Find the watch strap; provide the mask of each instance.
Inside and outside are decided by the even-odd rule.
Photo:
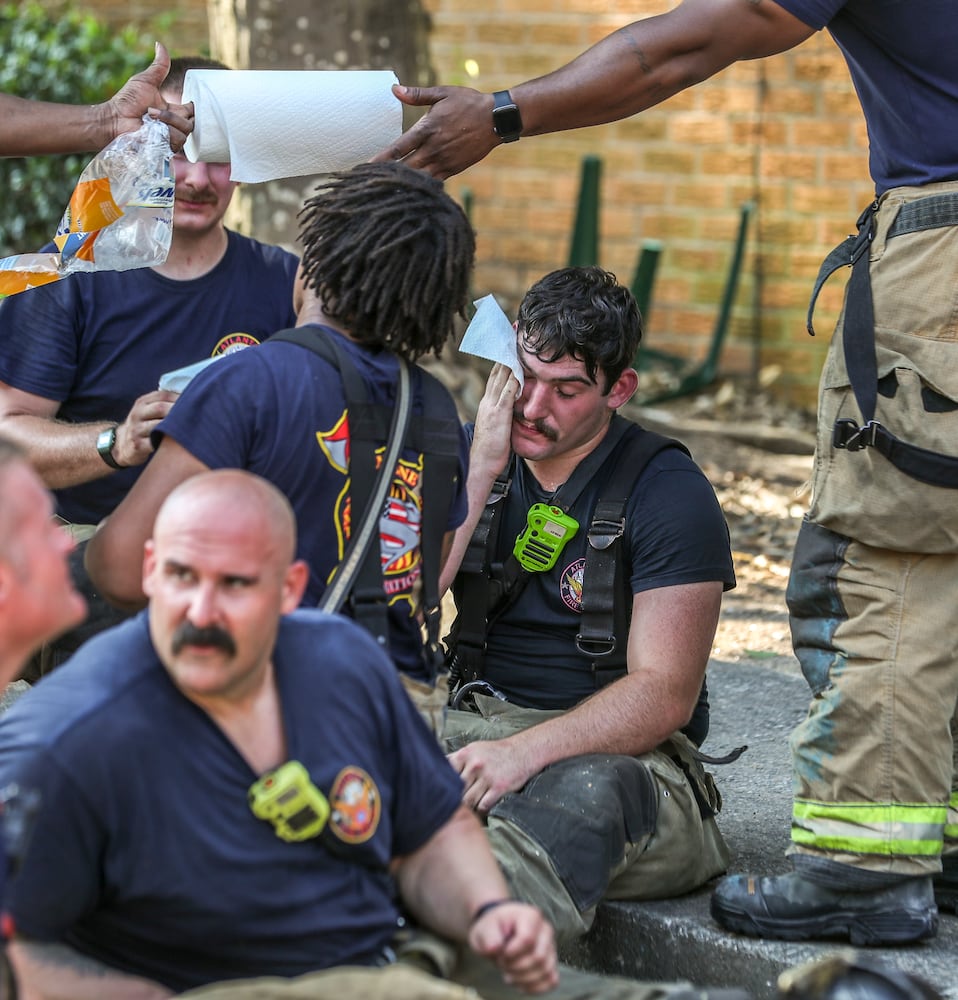
[[[115,470],[119,470],[123,468],[116,460],[112,453],[113,448],[116,442],[117,428],[115,424],[113,427],[100,432],[97,439],[97,450],[99,455],[108,466]]]

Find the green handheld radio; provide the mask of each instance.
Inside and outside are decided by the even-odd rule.
[[[516,540],[513,553],[522,567],[531,572],[545,572],[553,567],[566,544],[578,531],[579,525],[577,521],[558,507],[542,503],[536,503],[528,510],[526,526]]]
[[[276,769],[263,775],[249,788],[248,795],[250,807],[254,815],[269,822],[274,826],[277,836],[286,841],[302,841],[319,836],[325,827],[330,814],[330,807],[326,796],[313,784],[305,767],[299,761],[292,760],[286,762]]]

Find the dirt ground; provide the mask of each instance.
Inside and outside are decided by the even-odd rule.
[[[751,392],[740,386],[720,383],[697,395],[648,407],[632,407],[627,414],[644,425],[682,440],[712,482],[728,520],[738,586],[724,597],[723,610],[713,649],[714,660],[735,663],[755,661],[780,670],[798,671],[791,649],[785,599],[792,547],[808,502],[814,432],[814,415],[779,403],[764,391]]]

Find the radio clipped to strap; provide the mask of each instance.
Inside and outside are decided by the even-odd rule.
[[[526,526],[516,539],[513,554],[523,569],[529,572],[544,572],[553,568],[561,552],[578,531],[579,525],[575,519],[557,506],[537,502],[528,510]]]

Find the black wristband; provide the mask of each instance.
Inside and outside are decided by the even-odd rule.
[[[487,902],[479,906],[473,914],[470,921],[470,927],[480,920],[487,912],[499,906],[515,902],[515,900],[507,897]]]

